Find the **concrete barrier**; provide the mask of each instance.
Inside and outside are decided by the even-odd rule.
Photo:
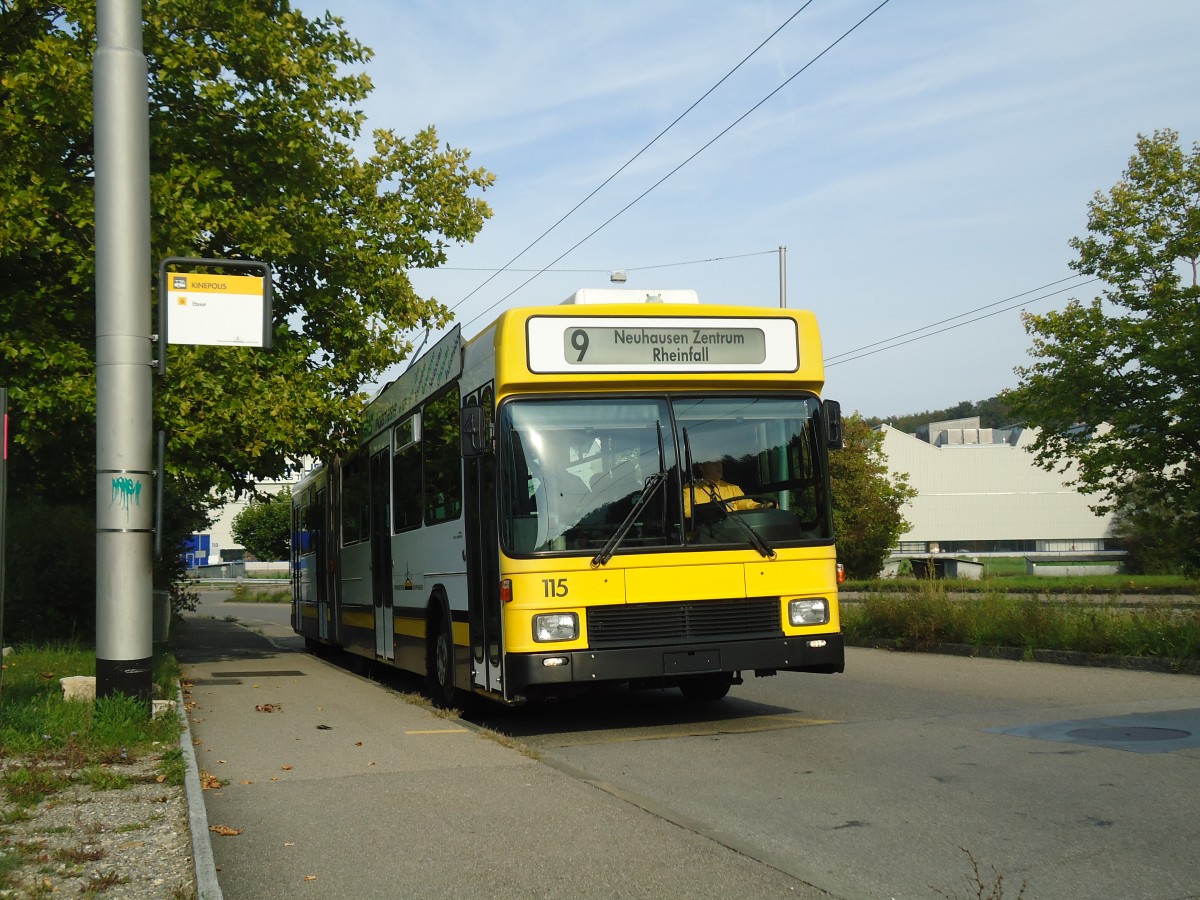
[[[1071,561],[1036,561],[1026,557],[1026,571],[1028,575],[1044,577],[1090,576],[1119,574],[1122,570],[1122,565],[1117,562],[1101,562],[1077,560]]]

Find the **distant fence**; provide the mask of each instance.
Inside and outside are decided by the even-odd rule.
[[[290,563],[286,561],[271,561],[267,562],[238,560],[230,562],[191,567],[187,571],[187,577],[198,579],[215,579],[228,580],[247,577],[274,577],[288,580],[290,576]]]

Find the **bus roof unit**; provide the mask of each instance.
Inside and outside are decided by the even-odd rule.
[[[590,288],[578,290],[562,301],[562,305],[625,304],[699,304],[698,292],[688,289],[657,290],[622,289],[618,288]]]

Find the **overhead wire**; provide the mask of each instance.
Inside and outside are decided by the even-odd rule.
[[[778,254],[778,249],[767,250],[700,259],[643,266],[626,266],[621,269],[627,272],[693,265],[766,255]],[[481,271],[498,273],[502,271],[521,272],[584,273],[609,273],[612,268],[570,268],[548,269],[496,269],[489,267],[463,267],[441,266],[440,271]]]
[[[863,351],[932,328],[1004,303],[1010,302],[1017,299],[1062,283],[1080,278],[1080,275],[1072,275],[1002,299],[945,319],[854,349],[826,357],[826,362]]]
[[[799,69],[693,153],[669,171],[657,181],[552,261],[543,269],[526,280],[477,314],[465,324],[470,325],[530,283],[545,271],[575,250],[630,209],[725,135],[828,53],[891,1],[883,0],[879,4]]]
[[[770,41],[808,7],[815,0],[806,0],[806,2],[686,109],[615,171],[504,265],[451,307],[451,313],[519,259],[559,226],[648,150],[764,47]],[[535,270],[540,274],[545,269]]]
[[[1101,280],[1100,278],[1091,278],[1027,300],[933,331],[927,330],[956,320],[1027,295],[1078,277],[1071,276],[963,313],[857,349],[826,357],[825,368],[830,368],[900,347],[996,316]]]

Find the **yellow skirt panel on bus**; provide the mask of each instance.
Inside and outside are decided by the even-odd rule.
[[[419,618],[396,615],[394,615],[393,624],[393,628],[394,634],[414,638],[424,639],[426,635],[426,623],[424,618]]]
[[[367,607],[365,611],[360,612],[346,609],[342,609],[342,624],[354,627],[373,629],[375,627],[375,623],[373,607]]]
[[[682,601],[746,597],[746,584],[743,564],[680,565],[651,568],[631,569],[626,571],[626,598],[628,603],[640,603],[660,601]]]

